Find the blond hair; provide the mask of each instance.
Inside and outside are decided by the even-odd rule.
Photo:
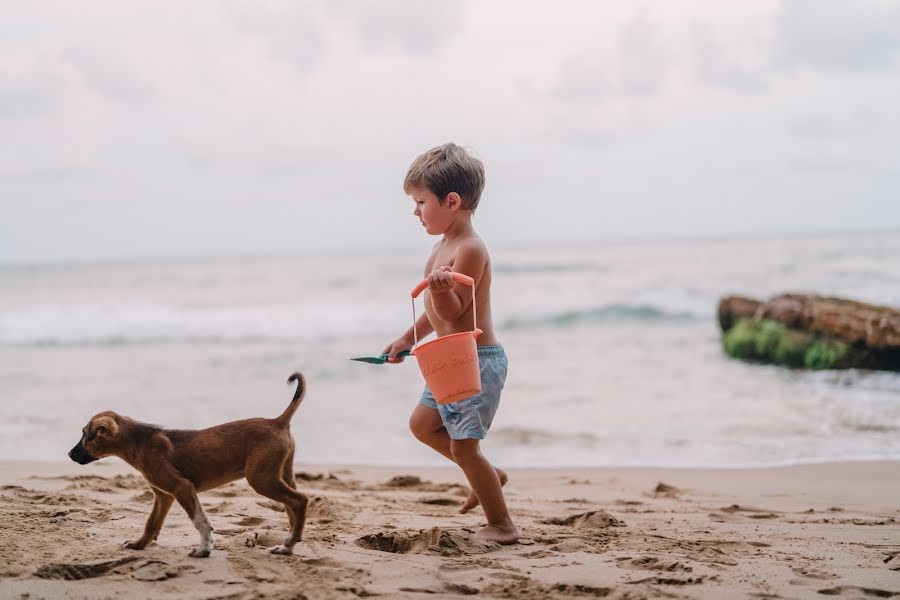
[[[481,161],[456,144],[447,143],[426,151],[416,158],[410,166],[403,183],[403,191],[409,195],[411,188],[423,186],[436,195],[442,204],[449,193],[456,192],[461,198],[460,208],[468,210],[476,210],[485,182],[484,168]]]

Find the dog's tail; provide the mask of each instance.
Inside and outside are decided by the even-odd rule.
[[[306,384],[304,376],[300,372],[296,372],[288,378],[287,383],[297,382],[297,388],[291,402],[282,414],[275,419],[275,421],[284,424],[288,424],[305,396],[306,390]]]

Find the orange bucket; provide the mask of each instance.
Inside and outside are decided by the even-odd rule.
[[[448,404],[473,396],[481,392],[480,366],[478,359],[476,339],[482,332],[477,326],[474,279],[463,274],[452,272],[452,276],[456,281],[472,287],[473,330],[447,335],[423,344],[419,346],[415,326],[416,320],[415,299],[428,285],[427,280],[423,280],[411,293],[413,309],[413,326],[415,345],[411,352],[416,358],[420,369],[437,403]]]

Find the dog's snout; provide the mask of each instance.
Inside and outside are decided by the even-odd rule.
[[[89,454],[84,447],[81,441],[67,453],[71,460],[83,465],[97,460]]]

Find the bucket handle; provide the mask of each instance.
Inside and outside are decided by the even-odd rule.
[[[461,273],[451,271],[449,273],[454,280],[465,285],[471,286],[474,293],[474,279]],[[428,279],[426,278],[421,281],[411,292],[411,296],[413,299],[419,296],[428,286]]]
[[[475,283],[473,278],[461,273],[451,271],[449,273],[454,280],[465,285],[471,286],[472,290],[473,331],[476,337],[482,332],[477,329],[477,321],[475,295]],[[415,300],[428,286],[428,280],[426,277],[411,291],[413,319],[414,345],[414,350],[418,345],[418,340],[416,326],[416,317]]]

